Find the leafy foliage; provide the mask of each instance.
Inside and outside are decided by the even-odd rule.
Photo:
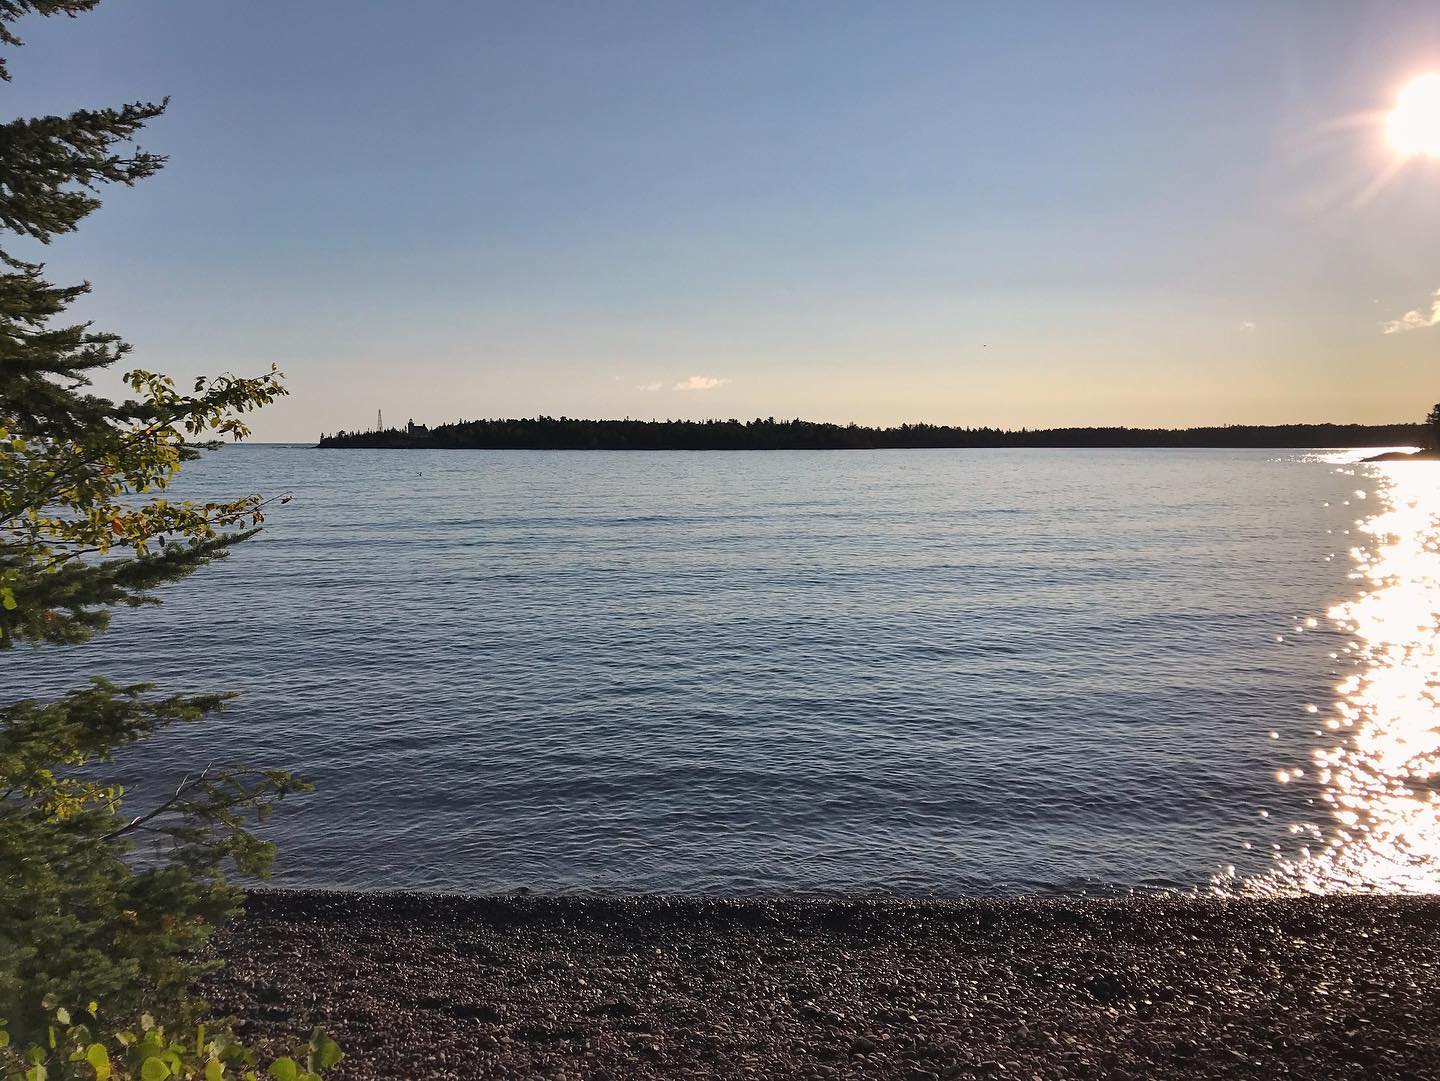
[[[36,1008],[46,997],[72,1002],[93,994],[116,1011],[153,1010],[186,1017],[185,992],[204,966],[192,958],[214,926],[232,914],[240,895],[220,877],[226,865],[246,873],[263,875],[274,853],[246,829],[250,817],[267,815],[275,800],[305,786],[285,773],[253,769],[207,770],[184,777],[166,799],[139,815],[121,813],[122,787],[84,769],[172,723],[197,720],[221,707],[225,695],[154,697],[146,685],[119,687],[97,679],[91,686],[49,703],[22,701],[0,710],[0,783],[7,785],[0,807],[0,865],[6,873],[0,895],[0,1012],[28,1034],[36,1024]],[[123,859],[141,837],[151,842],[153,866],[138,873]]]
[[[48,1006],[45,1040],[24,1046],[12,1042],[6,1026],[0,1020],[0,1077],[7,1081],[209,1081],[258,1081],[262,1076],[273,1081],[320,1081],[322,1071],[328,1070],[343,1058],[341,1050],[323,1030],[317,1027],[305,1043],[282,1049],[285,1053],[271,1056],[263,1075],[258,1066],[259,1056],[226,1031],[211,1034],[202,1022],[186,1029],[186,1039],[171,1038],[151,1014],[141,1014],[134,1028],[107,1032],[99,1022],[99,1004],[93,1001],[82,1011]]]
[[[175,764],[146,757],[140,743],[167,726],[196,721],[222,708],[226,694],[160,695],[149,685],[120,686],[99,680],[54,700],[0,703],[0,1017],[6,1018],[5,1041],[33,1047],[25,1060],[5,1060],[6,1076],[210,1077],[231,1064],[228,1036],[217,1051],[201,1038],[191,1058],[164,1039],[164,1025],[180,1032],[204,1012],[188,991],[206,965],[196,958],[214,926],[234,912],[241,898],[224,874],[265,874],[273,850],[249,831],[277,800],[306,786],[283,771],[208,767],[184,774]],[[97,205],[104,184],[130,185],[155,173],[165,159],[130,146],[143,125],[166,105],[137,103],[0,124],[0,647],[81,642],[105,627],[111,608],[156,603],[155,590],[222,556],[260,527],[267,502],[253,494],[202,505],[163,497],[181,465],[217,439],[249,434],[242,416],[284,394],[279,372],[199,379],[184,393],[166,376],[137,369],[123,376],[131,397],[118,401],[90,392],[91,379],[130,352],[120,337],[63,317],[89,284],[55,285],[44,278],[44,265],[19,257],[13,244],[43,245],[72,231]],[[87,1001],[93,996],[113,1015],[160,1017],[109,1049],[90,1022],[72,1026],[54,1004]],[[78,16],[98,0],[0,0],[0,44],[20,44],[10,25],[23,14]],[[113,780],[122,751],[126,771],[168,781],[166,793],[135,814],[122,811],[125,787]],[[143,865],[131,859],[141,840],[148,845]]]
[[[56,285],[44,279],[44,265],[18,258],[9,242],[0,245],[0,627],[0,648],[24,639],[63,642],[82,640],[104,626],[108,605],[149,603],[148,589],[187,574],[223,552],[263,519],[263,501],[255,495],[201,506],[133,496],[163,491],[197,449],[192,440],[249,434],[241,416],[285,393],[276,368],[255,378],[230,375],[197,379],[189,393],[180,393],[170,378],[140,369],[125,374],[134,398],[118,402],[87,392],[92,375],[124,358],[131,348],[115,334],[96,331],[87,323],[56,322],[90,288],[88,283]],[[20,118],[0,126],[0,233],[44,244],[75,229],[100,203],[96,190],[104,183],[132,185],[159,170],[165,158],[138,150],[120,152],[166,105],[138,102],[115,109],[81,110],[62,117]],[[94,6],[94,0],[0,0],[0,41],[18,42],[5,25],[25,12],[74,15]],[[129,548],[129,567],[86,559]],[[140,564],[176,543],[151,565]]]

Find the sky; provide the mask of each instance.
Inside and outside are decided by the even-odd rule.
[[[1440,6],[1429,0],[1214,0],[1208,4],[728,0],[724,3],[423,0],[108,0],[80,19],[22,19],[4,99],[13,116],[171,96],[141,146],[170,156],[166,170],[132,189],[107,190],[103,209],[42,253],[55,280],[94,283],[80,313],[134,343],[133,364],[178,375],[283,368],[292,396],[256,415],[255,438],[288,441],[374,425],[493,416],[788,417],[881,425],[911,421],[1012,427],[1413,420],[1440,398],[1440,158],[1401,159],[1385,137],[1383,115],[1410,77],[1440,69]]]

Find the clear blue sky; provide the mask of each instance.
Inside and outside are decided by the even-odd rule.
[[[374,422],[501,415],[784,416],[885,423],[912,420],[1016,426],[1413,419],[1440,396],[1440,327],[1427,324],[1440,276],[1440,162],[1420,159],[1369,191],[1394,158],[1377,123],[1346,120],[1387,106],[1409,76],[1440,68],[1440,6],[1432,2],[994,3],[635,3],[109,0],[79,20],[23,20],[5,102],[16,115],[172,95],[172,106],[142,144],[172,158],[165,172],[133,190],[111,191],[101,212],[46,253],[54,276],[94,281],[84,313],[135,342],[135,363],[181,374],[282,365],[294,395],[259,418],[257,438],[297,439]],[[1408,311],[1426,325],[1382,333]]]

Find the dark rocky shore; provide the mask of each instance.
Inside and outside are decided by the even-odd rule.
[[[257,1036],[327,1025],[348,1052],[339,1078],[675,1079],[688,1078],[1185,1078],[1440,1078],[1440,902],[1411,898],[900,901],[467,898],[428,895],[275,892],[252,895],[246,916],[218,944],[230,965],[209,989],[211,1000]]]

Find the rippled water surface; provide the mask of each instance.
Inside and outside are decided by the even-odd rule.
[[[15,689],[51,693],[91,674],[242,693],[224,717],[166,735],[163,748],[185,765],[239,761],[297,767],[319,786],[274,820],[285,883],[464,890],[855,891],[959,894],[1206,885],[1431,887],[1437,822],[1429,778],[1440,747],[1433,724],[1440,466],[1347,464],[1358,455],[1248,451],[951,451],[706,454],[319,451],[303,447],[240,446],[213,455],[188,472],[188,495],[256,490],[293,495],[257,540],[168,593],[163,608],[118,613],[112,631],[86,648],[15,652],[0,659]],[[173,779],[154,752],[123,764],[140,793]]]

